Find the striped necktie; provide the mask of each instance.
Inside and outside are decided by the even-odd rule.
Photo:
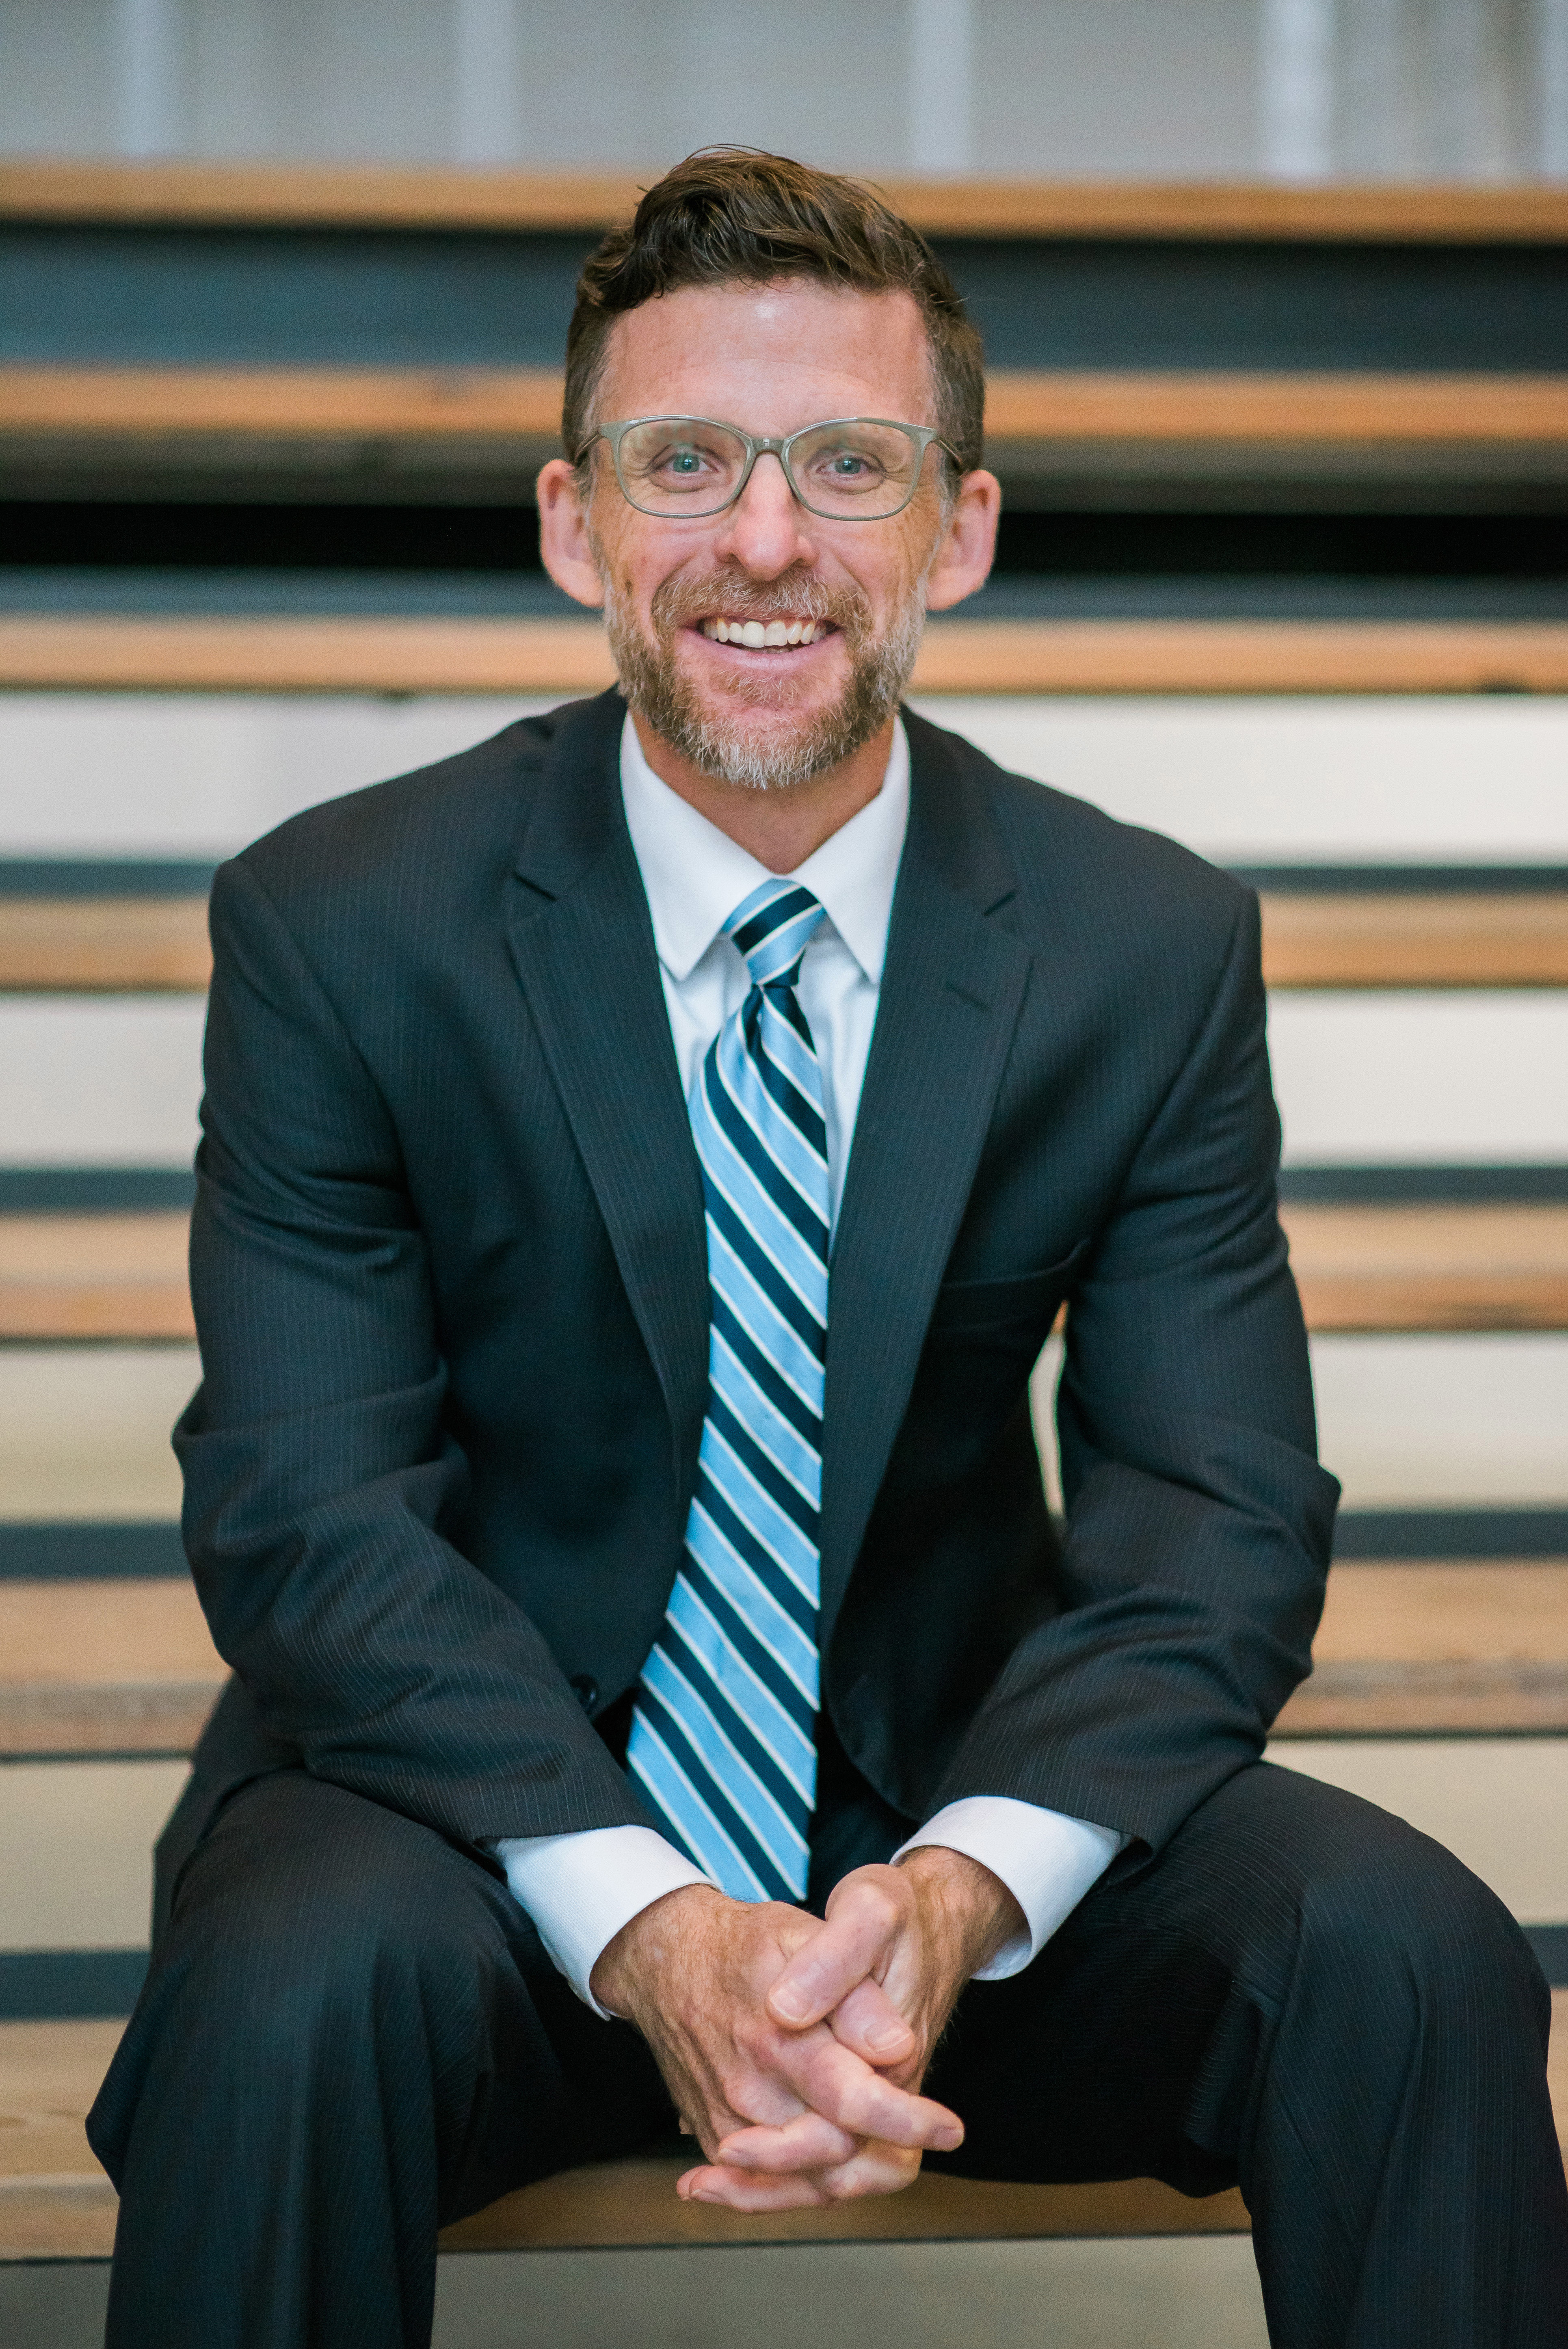
[[[827,1322],[830,1197],[821,1068],[795,987],[806,947],[824,911],[806,888],[771,878],[745,899],[723,926],[747,961],[752,988],[707,1052],[690,1100],[691,1124],[704,1178],[710,1288],[709,1397],[684,1554],[664,1624],[643,1671],[628,1745],[627,1768],[666,1831],[726,1892],[737,1899],[800,1900],[807,1886],[810,1823],[815,1802],[821,1414]]]

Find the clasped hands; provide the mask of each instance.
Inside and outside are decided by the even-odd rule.
[[[985,1867],[943,1846],[919,1847],[896,1865],[865,1867],[842,1878],[829,1899],[824,1921],[782,1903],[741,1904],[704,1885],[668,1894],[632,1920],[600,1955],[590,1985],[603,2006],[634,2023],[649,2043],[685,2126],[707,2158],[677,2181],[681,2197],[759,2213],[900,2190],[915,2178],[924,2150],[954,2151],[965,2137],[959,2116],[918,2092],[931,2054],[965,1982],[1025,1926],[1016,1899]]]

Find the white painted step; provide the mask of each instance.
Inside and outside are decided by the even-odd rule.
[[[1397,1815],[1450,1849],[1490,1887],[1522,1922],[1545,1925],[1568,1921],[1568,1738],[1505,1737],[1281,1740],[1270,1747],[1271,1761],[1351,1792]]]
[[[1525,1331],[1406,1335],[1320,1334],[1311,1341],[1323,1457],[1344,1483],[1346,1509],[1568,1506],[1568,1333]],[[168,1433],[200,1378],[196,1349],[183,1345],[15,1346],[0,1348],[0,1521],[171,1520],[179,1515],[180,1484]],[[1036,1376],[1037,1427],[1049,1453],[1049,1397],[1061,1355],[1053,1340]]]
[[[1254,699],[942,698],[919,705],[936,723],[965,735],[1001,764],[1089,800],[1120,819],[1171,833],[1212,860],[1232,864],[1568,862],[1568,698],[1282,697]]]
[[[144,1948],[149,1939],[151,1847],[185,1781],[181,1761],[138,1759],[11,1763],[0,1768],[0,1951]],[[1568,1740],[1563,1737],[1512,1737],[1282,1740],[1270,1747],[1271,1760],[1351,1791],[1400,1816],[1452,1849],[1526,1924],[1568,1923]]]
[[[937,724],[966,735],[1003,764],[1096,802],[1119,817],[1171,833],[1217,861],[1232,863],[1568,862],[1568,697],[1161,698],[940,698],[922,706]],[[313,802],[408,770],[480,740],[549,699],[318,697],[15,694],[0,698],[0,856],[221,857]]]
[[[180,1516],[181,1482],[169,1432],[201,1378],[197,1350],[191,1345],[0,1347],[0,1521],[168,1521]]]
[[[445,2253],[438,2261],[434,2349],[517,2349],[521,2341],[551,2343],[552,2349],[603,2349],[607,2343],[635,2343],[639,2349],[732,2349],[736,2342],[766,2341],[779,2349],[944,2349],[958,2342],[985,2342],[987,2349],[1266,2349],[1267,2336],[1249,2236],[1095,2241],[763,2246],[735,2249]],[[0,2265],[0,2334],[9,2349],[100,2349],[107,2305],[108,2261]]]
[[[1288,1163],[1552,1163],[1568,1160],[1568,989],[1276,994],[1270,1009],[1270,1037]],[[196,1142],[204,1005],[201,997],[0,996],[0,1164],[187,1166]]]
[[[133,1761],[17,1762],[0,1767],[0,1951],[137,1949],[148,1947],[150,1925],[152,1847],[185,1782],[188,1769],[181,1760],[139,1759]]]

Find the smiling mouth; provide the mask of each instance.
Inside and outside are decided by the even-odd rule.
[[[834,632],[833,624],[824,620],[799,619],[776,619],[767,622],[709,616],[696,623],[701,634],[710,641],[737,646],[751,650],[772,651],[810,645]]]

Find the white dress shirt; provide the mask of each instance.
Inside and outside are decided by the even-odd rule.
[[[910,769],[907,739],[899,722],[881,792],[789,876],[812,891],[826,913],[806,950],[796,990],[810,1027],[824,1080],[831,1218],[836,1223],[878,1004],[893,894],[909,816]],[[769,875],[766,868],[666,786],[648,767],[629,715],[624,727],[620,760],[624,808],[648,902],[683,1094],[688,1099],[707,1048],[750,989],[745,959],[722,929],[732,911]],[[711,1879],[652,1828],[623,1826],[497,1843],[512,1892],[531,1918],[552,1961],[595,2012],[588,1980],[600,1953],[629,1920],[668,1891]],[[998,1980],[1027,1965],[1127,1841],[1116,1831],[1006,1796],[970,1796],[944,1807],[901,1848],[933,1843],[965,1853],[991,1869],[1016,1898],[1027,1922],[980,1976]]]

